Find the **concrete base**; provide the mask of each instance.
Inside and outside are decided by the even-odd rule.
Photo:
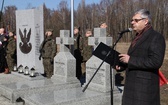
[[[71,89],[65,89],[57,91],[51,91],[40,94],[34,94],[30,96],[24,98],[25,104],[28,105],[111,105],[111,98],[110,93],[103,93],[90,90],[86,90],[85,92],[82,92],[82,88],[73,88]],[[116,105],[121,105],[121,99],[122,93],[118,93],[120,92],[118,90],[114,90],[113,97],[113,104]]]
[[[38,80],[46,78],[44,77],[39,73],[36,73],[36,76],[34,77],[30,77],[30,75],[24,75],[24,73],[12,72],[11,73],[11,74],[22,77],[23,78],[27,79],[31,81],[32,80]]]
[[[22,98],[26,96],[34,94],[41,93],[49,91],[59,90],[64,89],[71,88],[80,87],[80,83],[77,83],[71,84],[63,82],[55,81],[51,79],[44,79],[42,80],[38,80],[22,82],[16,82],[7,84],[5,83],[6,84],[1,84],[0,87],[0,95],[1,95],[9,99],[12,103],[16,102],[16,100],[20,97]]]
[[[111,105],[111,97],[109,92],[107,93],[99,92],[94,90],[90,90],[89,88],[84,92],[82,92],[82,88],[80,83],[67,83],[54,79],[49,79],[37,80],[31,81],[21,77],[11,74],[0,74],[0,103],[6,103],[2,105]],[[121,100],[122,94],[119,90],[123,90],[121,86],[118,90],[116,86],[115,88],[113,92],[113,104],[116,105],[121,105]],[[24,100],[20,102],[16,102],[16,101],[20,97]],[[1,98],[3,99],[1,102]]]

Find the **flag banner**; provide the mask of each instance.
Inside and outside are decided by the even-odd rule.
[[[165,84],[168,84],[168,81],[167,80],[161,71],[159,69],[159,73],[160,85],[161,86]]]

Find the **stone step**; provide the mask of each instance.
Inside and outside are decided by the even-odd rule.
[[[26,105],[110,105],[111,101],[110,99],[111,99],[110,93],[104,93],[91,90],[87,90],[84,92],[82,92],[82,88],[73,88],[69,89],[65,89],[57,91],[51,91],[40,94],[34,94],[30,96],[22,98],[24,100]],[[119,91],[115,90],[113,94],[113,101],[114,105],[121,105],[121,101],[122,93],[119,93]]]
[[[19,77],[15,75],[9,74],[0,73],[0,84],[7,83],[20,82],[25,82],[28,81],[24,78]]]
[[[42,80],[38,80],[22,82],[18,82],[6,83],[0,84],[0,95],[5,97],[9,99],[12,103],[15,103],[16,101],[19,97],[23,98],[23,97],[37,93],[42,93],[47,91],[51,91],[64,89],[71,88],[79,87],[82,85],[79,83],[66,83],[61,81],[49,79],[44,79]]]
[[[30,75],[24,75],[24,73],[12,72],[11,73],[11,74],[24,78],[28,80],[38,80],[46,78],[44,77],[39,73],[36,73],[36,76],[34,77],[30,77]]]

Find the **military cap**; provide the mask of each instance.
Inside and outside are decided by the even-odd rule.
[[[49,29],[45,30],[48,31],[53,32],[53,29]]]
[[[14,35],[15,31],[14,30],[10,30],[7,32],[12,32]]]
[[[80,27],[76,26],[74,26],[74,29],[78,29],[80,32]]]
[[[105,23],[106,25],[106,22],[102,21],[99,23],[99,27],[100,26]]]

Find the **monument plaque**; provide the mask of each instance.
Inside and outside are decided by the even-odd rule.
[[[43,26],[43,8],[42,6],[36,9],[20,10],[18,10],[16,12],[16,23],[17,41],[17,68],[19,65],[23,65],[23,67],[27,67],[26,66],[30,68],[35,67],[36,71],[36,72],[40,73],[44,73],[42,62],[38,58],[40,54],[39,51],[40,43],[42,43],[44,37],[43,35],[44,31]]]

